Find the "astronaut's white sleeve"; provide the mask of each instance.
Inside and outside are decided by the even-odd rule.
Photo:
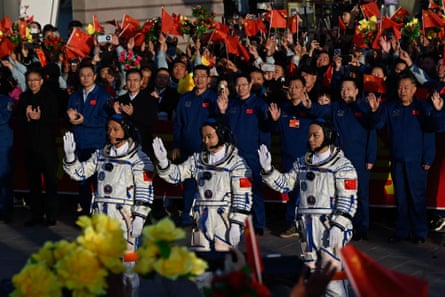
[[[132,168],[135,187],[135,198],[133,210],[133,215],[141,217],[145,220],[150,212],[152,205],[154,197],[154,190],[152,181],[153,177],[153,172],[154,168],[152,163],[148,157],[144,154],[138,154],[141,158],[135,162]]]
[[[295,161],[290,171],[286,173],[281,173],[277,170],[273,168],[271,172],[264,173],[263,171],[261,174],[264,182],[271,188],[276,191],[283,193],[287,193],[293,190],[298,180],[299,171],[299,167],[297,161]]]
[[[167,182],[173,184],[178,184],[188,178],[191,178],[194,170],[196,167],[196,161],[198,157],[198,154],[193,154],[195,155],[190,156],[187,160],[182,163],[178,165],[170,163],[169,161],[169,165],[165,168],[157,167],[158,173],[161,178]]]
[[[352,219],[355,214],[357,207],[357,196],[358,180],[356,171],[352,164],[348,160],[339,168],[335,174],[336,192],[336,203],[335,208],[331,217],[331,226],[336,226],[345,231],[346,226],[352,222]]]
[[[78,181],[82,181],[88,178],[96,173],[97,168],[98,158],[100,151],[96,150],[87,161],[81,162],[76,158],[73,162],[67,162],[64,158],[63,163],[63,168],[65,172],[69,175],[71,179]]]
[[[232,195],[231,208],[229,216],[230,221],[239,224],[244,227],[245,221],[251,210],[253,202],[252,185],[252,176],[251,171],[247,165],[244,160],[240,159],[236,164],[236,169],[232,170],[231,183],[231,189]]]

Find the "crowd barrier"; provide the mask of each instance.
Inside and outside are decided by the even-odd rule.
[[[392,182],[389,176],[389,151],[387,146],[380,136],[379,142],[377,161],[372,171],[370,185],[370,205],[377,207],[391,207],[395,206],[395,202],[393,193]],[[429,173],[427,197],[427,207],[431,209],[445,209],[445,139],[444,135],[438,134],[437,141],[436,158]],[[28,192],[27,177],[24,166],[23,151],[23,136],[19,129],[15,129],[14,137],[14,141],[13,164],[14,162],[13,183],[14,191],[19,193]],[[69,194],[76,195],[78,188],[78,184],[70,179],[63,171],[61,164],[64,153],[62,136],[68,129],[67,124],[61,120],[58,130],[57,136],[58,154],[60,160],[57,173],[58,183],[58,192],[61,194]],[[155,175],[153,182],[156,198],[160,198],[167,197],[171,199],[178,199],[182,197],[182,189],[181,185],[173,185],[165,182]],[[172,150],[173,134],[173,121],[159,121],[155,126],[154,134],[162,138],[168,150]],[[287,196],[276,192],[265,186],[264,187],[265,202],[283,203],[287,201]],[[279,169],[280,151],[279,135],[274,135],[272,139],[272,145],[271,152],[275,167]]]

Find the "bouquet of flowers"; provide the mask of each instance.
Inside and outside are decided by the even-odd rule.
[[[181,16],[180,18],[181,22],[181,26],[180,27],[181,33],[185,34],[190,35],[190,36],[194,34],[195,30],[196,29],[194,25],[190,20],[190,19],[184,16]]]
[[[194,19],[193,24],[195,28],[195,32],[194,32],[199,38],[202,33],[203,33],[214,27],[214,23],[215,13],[213,12],[209,13],[209,11],[204,7],[199,5],[199,6],[194,7],[192,10],[192,16],[196,18]]]
[[[142,57],[138,55],[136,55],[133,51],[129,50],[123,50],[120,54],[118,61],[122,64],[125,70],[126,70],[135,68],[140,70]]]
[[[368,19],[365,18],[359,21],[359,25],[358,26],[359,30],[359,34],[362,39],[368,46],[369,47],[371,47],[374,40],[376,36],[378,29],[377,23],[377,19],[374,15]]]
[[[185,237],[185,231],[179,228],[176,228],[174,223],[167,217],[155,224],[144,228],[142,236],[143,240],[142,246],[137,250],[138,260],[134,268],[135,271],[146,277],[152,277],[156,273],[164,277],[174,280],[180,277],[192,279],[197,276],[205,272],[207,268],[207,263],[203,260],[197,257],[195,253],[190,251],[185,247],[173,245],[174,242]]]
[[[419,18],[412,18],[412,20],[406,23],[404,27],[402,29],[402,35],[408,39],[408,42],[411,42],[419,37],[420,37],[420,33],[421,25],[418,19]]]
[[[65,44],[64,40],[61,37],[57,36],[50,36],[52,35],[48,36],[43,40],[43,46],[47,51],[51,53],[63,51],[61,50],[64,48]]]
[[[72,243],[65,240],[57,242],[46,242],[40,250],[31,256],[23,269],[13,277],[12,281],[15,289],[10,296],[15,297],[35,296],[46,297],[62,296],[62,292],[69,290],[73,296],[91,297],[105,294],[108,286],[106,280],[108,275],[121,273],[126,270],[122,261],[127,245],[123,235],[120,223],[116,220],[105,215],[94,215],[93,217],[81,216],[76,223],[82,228],[81,234]]]

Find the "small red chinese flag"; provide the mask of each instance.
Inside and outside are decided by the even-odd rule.
[[[179,17],[169,15],[166,10],[162,7],[161,24],[161,32],[167,34],[180,36],[184,35],[180,32],[180,26],[179,28],[180,23],[178,23],[179,19]]]
[[[93,37],[89,35],[85,32],[78,28],[74,28],[67,42],[66,46],[70,51],[74,53],[79,57],[83,58],[89,55],[94,45]]]
[[[355,33],[352,39],[353,45],[354,43],[356,47],[361,48],[366,48],[368,47],[361,36],[360,30],[358,25],[357,27],[356,25],[355,32]]]
[[[322,86],[325,88],[330,88],[332,81],[334,70],[333,64],[331,63],[325,72],[324,72],[322,80]]]
[[[257,19],[256,22],[256,23],[258,30],[264,34],[268,33],[267,32],[267,29],[264,23],[261,19]]]
[[[225,32],[218,29],[215,29],[212,34],[210,39],[209,42],[212,41],[216,42],[221,41],[225,42],[227,40],[228,36]]]
[[[252,187],[252,183],[250,178],[240,178],[239,182],[240,184],[240,188]]]
[[[370,92],[374,93],[385,94],[386,92],[386,88],[384,79],[373,75],[365,74],[364,73],[363,80],[363,90],[366,92]]]
[[[445,23],[442,18],[435,13],[427,10],[422,10],[422,17],[423,27],[426,28],[444,27],[445,25]]]
[[[270,27],[273,28],[286,28],[287,26],[286,18],[284,16],[286,12],[287,15],[287,11],[285,9],[284,12],[281,10],[272,10],[271,12],[270,23]]]
[[[255,36],[258,32],[257,24],[256,20],[250,19],[244,19],[243,24],[244,25],[244,29],[246,36]]]
[[[399,24],[393,21],[391,18],[387,17],[383,17],[381,23],[381,30],[385,30],[392,29],[393,33],[394,33],[394,37],[396,40],[400,40],[401,38],[401,34],[400,30],[403,25],[404,24]]]
[[[351,283],[353,289],[356,296],[365,297],[392,297],[396,296],[413,297],[428,297],[428,281],[389,269],[380,264],[364,253],[359,250],[352,244],[348,244],[340,250],[347,277]]]
[[[220,22],[215,21],[214,23],[214,27],[215,29],[225,33],[228,34],[229,34],[230,29],[228,25],[226,24],[224,24]]]
[[[376,2],[371,2],[364,4],[360,5],[361,10],[365,18],[369,19],[371,16],[375,16],[378,19],[380,19],[380,10],[378,7]]]
[[[14,48],[14,44],[11,42],[9,38],[5,37],[3,37],[3,38],[0,42],[0,58],[3,58],[9,56],[11,52]]]
[[[246,219],[245,225],[244,236],[245,240],[247,261],[258,281],[262,284],[262,279],[261,274],[264,268],[264,266],[254,229],[251,216]]]
[[[357,188],[357,179],[345,179],[344,182],[344,188],[347,190],[356,190]]]
[[[45,54],[41,48],[37,48],[36,47],[35,52],[40,62],[41,66],[41,67],[45,67],[47,64],[47,60]]]
[[[298,31],[298,26],[299,20],[297,15],[293,15],[295,16],[291,16],[288,20],[288,27],[290,32],[293,33],[297,33]]]
[[[246,47],[243,45],[238,41],[237,46],[238,44],[238,50],[240,55],[246,62],[250,60],[250,55]]]
[[[404,18],[407,16],[409,16],[409,11],[406,9],[402,7],[399,7],[396,11],[391,18],[394,22],[400,23],[404,23]]]
[[[104,27],[100,25],[100,23],[96,15],[93,15],[93,23],[94,31],[97,32],[101,32],[101,33],[105,32]]]
[[[231,36],[227,36],[226,43],[225,41],[226,51],[230,54],[232,54],[236,56],[239,56],[240,52],[239,54],[238,46],[239,40],[237,37]]]

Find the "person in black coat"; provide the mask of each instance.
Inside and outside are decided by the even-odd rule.
[[[50,90],[43,86],[44,80],[43,73],[41,68],[30,68],[26,75],[28,90],[21,94],[17,108],[17,121],[19,125],[24,131],[24,153],[26,172],[27,171],[30,190],[30,205],[32,214],[32,218],[25,222],[25,226],[32,226],[40,224],[51,226],[56,224],[57,211],[58,205],[56,188],[57,182],[56,174],[58,161],[56,141],[56,129],[58,121],[59,106],[57,97]],[[43,173],[46,195],[42,195],[42,175]]]
[[[167,68],[160,68],[156,70],[154,77],[154,86],[152,90],[151,88],[150,94],[152,98],[158,105],[158,119],[163,120],[172,120],[174,116],[174,112],[176,108],[177,104],[179,100],[179,95],[176,89],[169,87],[170,74]]]
[[[113,104],[114,112],[118,114],[124,114],[128,116],[138,131],[140,136],[140,142],[143,150],[153,161],[153,150],[152,146],[153,138],[153,128],[157,120],[158,108],[156,101],[152,100],[149,94],[146,90],[142,90],[142,75],[139,69],[131,69],[126,72],[126,86],[129,93],[119,96]]]

